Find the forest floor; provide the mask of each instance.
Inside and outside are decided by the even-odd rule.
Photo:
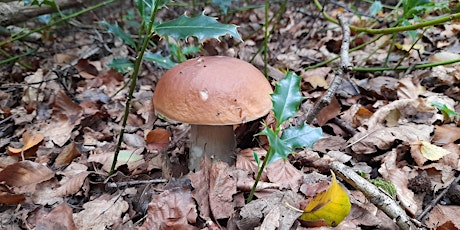
[[[128,90],[129,74],[121,74],[110,68],[109,63],[115,58],[135,58],[133,50],[111,34],[99,23],[102,19],[123,25],[136,35],[136,6],[125,3],[121,9],[97,10],[42,31],[38,40],[12,42],[0,48],[13,56],[35,51],[0,67],[0,229],[308,229],[327,229],[327,226],[307,226],[298,219],[301,214],[293,208],[303,210],[310,199],[329,188],[332,162],[341,162],[365,178],[381,185],[382,191],[391,191],[390,181],[396,189],[393,199],[420,228],[437,229],[460,229],[460,187],[458,180],[460,165],[460,64],[441,65],[425,67],[421,64],[460,59],[460,23],[453,21],[416,30],[415,38],[407,32],[383,35],[351,32],[350,48],[366,45],[348,55],[355,69],[347,75],[330,104],[322,110],[309,126],[322,128],[323,136],[312,148],[298,149],[285,160],[278,160],[267,167],[253,201],[247,205],[245,201],[254,182],[257,167],[253,151],[263,158],[267,148],[265,136],[253,136],[262,130],[264,123],[273,124],[273,115],[235,127],[237,143],[236,165],[204,161],[200,172],[188,172],[188,162],[190,125],[165,121],[156,116],[152,102],[155,86],[166,70],[144,60],[129,112],[128,122],[115,174],[109,174],[123,118]],[[279,1],[270,4],[269,17],[274,19],[268,28],[273,29],[268,42],[269,81],[274,87],[288,70],[302,77],[301,92],[305,98],[295,118],[288,122],[293,125],[315,104],[328,88],[340,64],[340,59],[309,69],[319,63],[339,56],[343,32],[340,26],[325,19],[314,4],[288,0],[285,9]],[[216,6],[171,6],[160,10],[158,18],[165,22],[186,13],[194,17],[204,11],[206,15],[216,16],[219,22],[237,25],[243,41],[228,36],[205,40],[197,56],[229,55],[249,62],[255,55],[253,64],[261,70],[264,66],[261,54],[256,55],[263,44],[264,6],[237,0],[225,16]],[[368,200],[363,192],[337,177],[350,198],[352,206],[349,215],[334,229],[399,229],[397,222]],[[378,21],[376,28],[386,28],[393,19],[385,9],[370,18],[370,4],[353,5],[347,1],[331,1],[324,12],[334,18],[341,13],[353,26],[367,28]],[[169,53],[168,40],[155,37],[153,52]],[[429,20],[441,14],[437,11],[423,13],[418,20]],[[32,20],[26,25],[38,27],[42,22]],[[192,38],[179,44],[200,44]]]

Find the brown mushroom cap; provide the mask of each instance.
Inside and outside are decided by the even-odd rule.
[[[270,95],[273,91],[269,83],[264,76],[257,68],[246,62],[235,58],[220,56],[209,56],[189,60],[174,67],[169,70],[162,76],[155,89],[153,100],[155,111],[169,119],[185,123],[193,124],[212,125],[229,125],[242,123],[257,119],[267,114],[272,109],[272,103]]]

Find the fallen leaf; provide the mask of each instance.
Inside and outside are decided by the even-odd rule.
[[[9,147],[7,148],[9,155],[14,156],[19,156],[23,154],[25,156],[31,156],[35,154],[38,149],[38,147],[42,142],[44,138],[44,137],[41,133],[31,132],[25,132],[22,136],[24,144],[25,145],[21,148],[15,148]]]
[[[330,187],[325,191],[315,196],[305,208],[303,213],[300,219],[309,222],[323,221],[329,226],[337,226],[349,213],[351,208],[351,204],[347,193],[339,184],[336,179],[335,175],[333,171],[331,171],[332,179]]]
[[[341,110],[341,106],[338,101],[334,96],[333,98],[329,105],[322,109],[318,115],[317,116],[318,124],[319,126],[323,126],[325,124],[330,120],[335,117],[336,117],[340,114]]]
[[[73,230],[77,230],[73,220],[72,212],[72,208],[64,202],[54,208],[48,213],[44,215],[38,215],[38,219],[34,229],[60,229]]]
[[[171,137],[171,133],[167,130],[162,128],[156,128],[156,129],[148,131],[145,138],[145,141],[147,145],[147,149],[152,150],[161,150],[167,147],[168,147],[169,142]]]
[[[54,163],[54,164],[55,167],[59,167],[70,164],[72,161],[74,159],[80,156],[81,154],[80,150],[77,148],[75,142],[71,142],[69,145],[65,146],[61,152],[57,157]]]
[[[413,143],[412,142],[411,148],[417,149],[425,158],[432,161],[436,161],[449,154],[450,154],[450,152],[442,148],[425,141],[417,141]]]
[[[438,230],[445,229],[452,229],[450,230],[460,229],[460,218],[458,218],[458,214],[460,213],[460,206],[440,205],[438,204],[429,214],[426,222],[427,226],[431,229],[440,229]]]
[[[84,203],[82,207],[83,209],[82,211],[73,214],[73,219],[77,229],[82,230],[104,229],[113,227],[113,225],[120,222],[123,213],[127,211],[129,207],[129,205],[123,198],[118,195],[116,195],[111,198],[106,195],[103,195],[94,200]]]
[[[4,181],[7,185],[12,186],[18,187],[27,185],[36,184],[50,179],[54,176],[54,172],[46,166],[30,161],[26,160],[7,166],[4,170],[0,171],[0,182]]]
[[[439,145],[444,145],[450,143],[452,143],[459,139],[460,139],[460,127],[451,126],[447,125],[444,125],[440,126],[435,126],[434,134],[432,140],[433,143]]]
[[[155,195],[149,204],[145,222],[137,230],[161,229],[176,229],[192,230],[199,229],[189,224],[195,223],[198,216],[196,208],[189,189],[181,188],[172,188],[174,189],[167,190],[158,195]]]
[[[269,181],[278,184],[283,188],[290,189],[294,191],[298,191],[301,182],[303,177],[303,173],[294,167],[290,162],[283,159],[280,159],[270,164],[267,168],[267,174]]]

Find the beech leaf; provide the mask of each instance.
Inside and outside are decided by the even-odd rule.
[[[195,36],[201,41],[207,38],[213,38],[217,39],[221,36],[228,34],[239,40],[242,40],[237,30],[236,31],[237,26],[228,24],[222,24],[217,21],[216,18],[207,16],[203,14],[192,18],[183,15],[176,19],[166,22],[160,24],[155,27],[155,31],[162,36],[170,36],[177,40],[184,39],[191,36]]]
[[[331,171],[332,177],[332,181],[330,186],[327,190],[320,193],[315,196],[305,208],[303,213],[300,219],[309,222],[314,222],[321,221],[327,223],[328,226],[337,226],[349,213],[351,209],[351,204],[347,193],[338,183],[335,176],[334,172]]]
[[[280,80],[273,94],[272,93],[273,110],[275,117],[277,121],[277,126],[284,122],[295,114],[303,98],[300,91],[300,84],[301,78],[292,72],[287,72],[286,77]]]

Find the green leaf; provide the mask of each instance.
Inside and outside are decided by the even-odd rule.
[[[175,66],[178,63],[173,62],[168,54],[166,57],[161,55],[161,51],[154,53],[147,51],[144,55],[144,60],[153,62],[158,66],[162,68],[169,69]]]
[[[125,58],[114,58],[107,66],[121,73],[127,73],[133,71],[134,67],[133,63],[129,60]]]
[[[232,0],[212,0],[212,4],[219,7],[225,15],[226,14],[227,14],[228,9],[231,5],[232,4]]]
[[[370,11],[370,15],[374,16],[382,10],[383,6],[381,2],[382,1],[374,1],[369,10]]]
[[[189,55],[198,54],[201,48],[201,46],[190,45],[188,46],[182,47],[182,53],[185,55]]]
[[[322,136],[322,129],[320,128],[313,128],[306,124],[301,125],[303,126],[295,127],[289,127],[288,129],[284,130],[282,135],[281,138],[291,149],[300,148],[307,146],[311,148],[312,148],[314,143],[319,140]]]
[[[151,15],[152,15],[156,5],[158,5],[157,9],[159,9],[163,7],[170,0],[137,0],[137,6],[139,13],[141,16],[146,25],[147,25],[150,23]]]
[[[114,34],[116,36],[121,39],[124,43],[129,45],[134,48],[136,47],[136,45],[134,41],[131,37],[130,35],[123,31],[123,29],[119,27],[117,23],[113,24],[113,25],[104,20],[104,21],[99,22],[99,23],[104,25],[107,26],[108,30],[107,31]]]
[[[431,104],[436,108],[442,112],[442,113],[447,115],[448,116],[457,116],[458,114],[458,113],[451,109],[446,106],[448,105],[444,104],[440,103],[441,102],[432,101]]]
[[[260,159],[257,153],[258,152],[253,151],[253,157],[257,164],[258,168],[260,167]]]
[[[201,41],[207,38],[215,38],[217,39],[221,36],[228,34],[232,36],[237,39],[242,40],[239,34],[236,30],[237,26],[228,24],[222,24],[217,21],[216,18],[206,16],[203,14],[199,15],[199,16],[192,18],[183,15],[176,19],[160,24],[155,27],[155,31],[160,35],[165,36],[170,36],[177,40],[184,39],[190,36],[195,36]]]
[[[268,165],[273,162],[281,158],[283,159],[287,159],[287,157],[291,152],[291,150],[287,144],[277,136],[275,132],[271,129],[266,126],[265,126],[264,130],[263,130],[258,134],[256,135],[266,135],[270,146],[269,150],[267,154],[268,159],[267,164]]]
[[[292,72],[288,72],[284,79],[280,80],[275,89],[274,93],[272,94],[273,110],[275,117],[277,121],[277,128],[282,123],[294,115],[297,111],[300,104],[303,99],[301,95],[300,88],[300,82],[301,78]]]
[[[385,191],[388,195],[394,199],[396,199],[396,188],[394,184],[390,182],[380,178],[381,179],[377,178],[379,179],[371,179],[370,182],[374,184],[376,186],[380,188]]]

